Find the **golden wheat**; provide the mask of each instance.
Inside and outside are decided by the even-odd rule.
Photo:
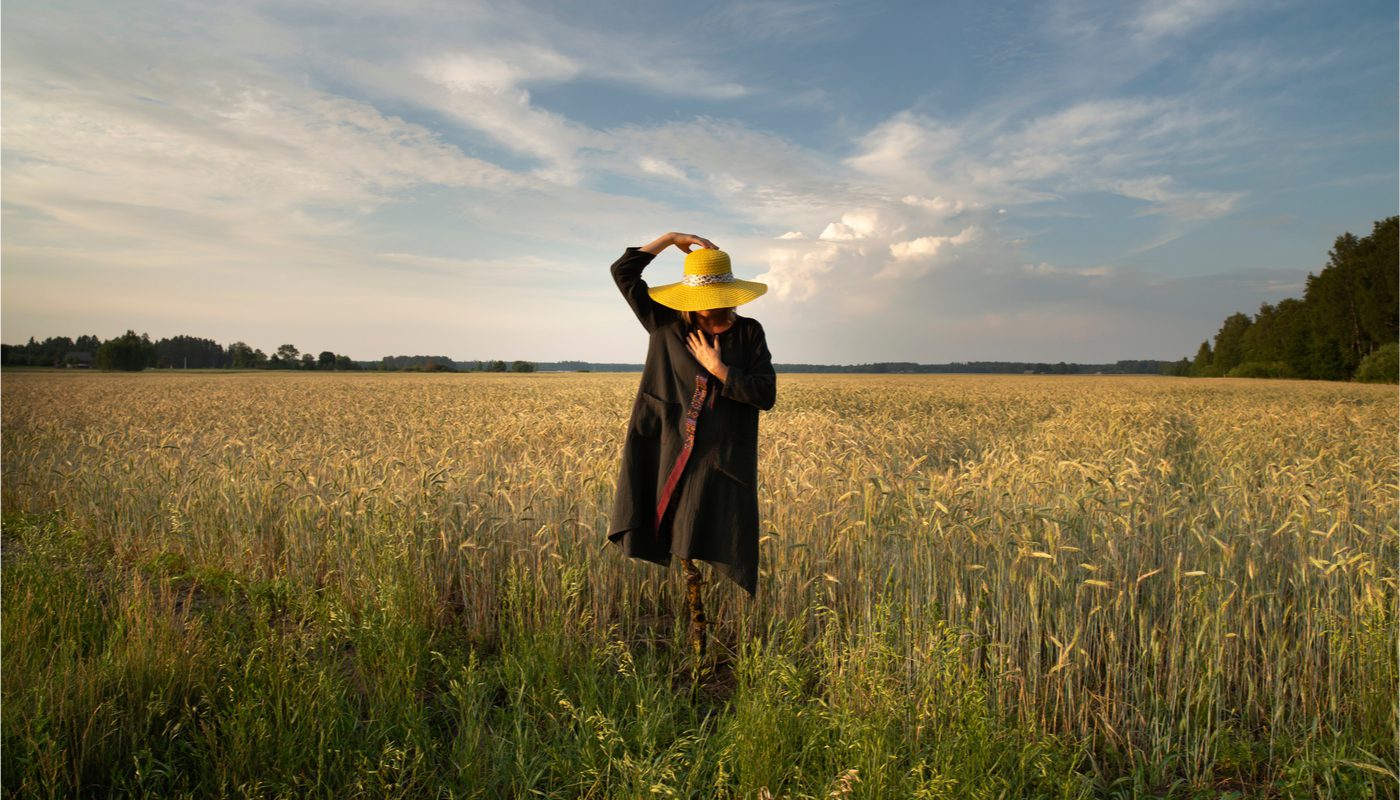
[[[756,602],[726,584],[710,591],[721,639],[738,640],[781,620],[798,620],[815,647],[830,630],[876,625],[889,608],[906,620],[946,620],[961,669],[986,681],[999,708],[1014,709],[1025,725],[1109,742],[1122,752],[1175,753],[1189,765],[1209,764],[1216,729],[1352,724],[1375,699],[1396,696],[1391,635],[1396,595],[1397,433],[1394,388],[1327,383],[1114,377],[781,375],[777,408],[763,417],[761,436],[762,577]],[[525,602],[547,605],[560,584],[545,579],[567,567],[578,628],[617,625],[621,636],[637,635],[646,619],[680,609],[679,573],[623,558],[603,541],[635,375],[81,374],[6,374],[3,389],[3,503],[6,511],[64,510],[87,535],[111,540],[117,559],[135,563],[169,552],[196,564],[333,594],[350,617],[390,602],[484,636],[496,626],[503,577],[515,569],[539,581]],[[925,626],[879,657],[918,660],[946,644],[947,631]],[[931,726],[940,716],[936,684],[908,702]]]

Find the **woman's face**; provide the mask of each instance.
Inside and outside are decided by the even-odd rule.
[[[694,312],[700,317],[708,321],[713,320],[723,320],[728,318],[730,314],[734,311],[734,307],[726,307],[722,308],[718,308],[702,310]]]

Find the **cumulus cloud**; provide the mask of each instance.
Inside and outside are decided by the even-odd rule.
[[[786,248],[774,248],[769,251],[767,260],[768,270],[757,277],[758,281],[768,284],[770,293],[776,299],[786,301],[805,301],[817,294],[822,278],[835,268],[842,255],[841,249],[818,243],[815,247],[802,249]]]
[[[885,266],[875,277],[917,277],[932,269],[939,256],[950,248],[960,247],[977,238],[977,227],[966,227],[958,234],[941,237],[919,237],[914,240],[895,242],[889,246],[889,253],[896,261]]]
[[[821,296],[824,291],[823,276],[832,272],[847,273],[851,276],[872,276],[890,286],[920,278],[950,259],[954,251],[975,242],[982,232],[977,226],[968,226],[955,233],[925,235],[902,239],[911,229],[927,230],[928,222],[918,223],[919,213],[901,198],[888,198],[881,208],[862,208],[843,213],[840,221],[828,222],[814,242],[807,243],[801,232],[790,232],[779,238],[791,244],[769,250],[769,270],[763,279],[773,281],[775,297],[805,299]],[[853,293],[848,282],[843,282],[838,303],[852,313],[878,313],[884,306],[885,289],[870,289],[874,294]]]
[[[820,240],[833,242],[852,241],[865,238],[864,234],[842,222],[833,222],[828,224],[818,236]]]
[[[961,213],[966,206],[962,201],[946,199],[940,196],[929,198],[921,197],[914,194],[903,196],[902,201],[905,205],[913,206],[924,210],[937,217],[954,217]]]

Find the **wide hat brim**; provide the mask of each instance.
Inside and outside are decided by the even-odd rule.
[[[759,282],[736,279],[730,282],[710,284],[703,286],[691,286],[680,282],[648,288],[648,294],[658,303],[680,311],[697,311],[716,308],[735,307],[756,299],[767,291],[767,285]]]

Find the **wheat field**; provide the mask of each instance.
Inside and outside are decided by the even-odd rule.
[[[18,371],[3,375],[3,785],[7,795],[430,797],[1389,797],[1397,792],[1397,399],[1394,387],[1313,382],[1106,376],[778,376],[778,405],[760,419],[761,578],[755,600],[717,577],[705,590],[714,641],[705,673],[686,662],[681,571],[624,558],[604,537],[636,374],[169,373],[124,375]]]

